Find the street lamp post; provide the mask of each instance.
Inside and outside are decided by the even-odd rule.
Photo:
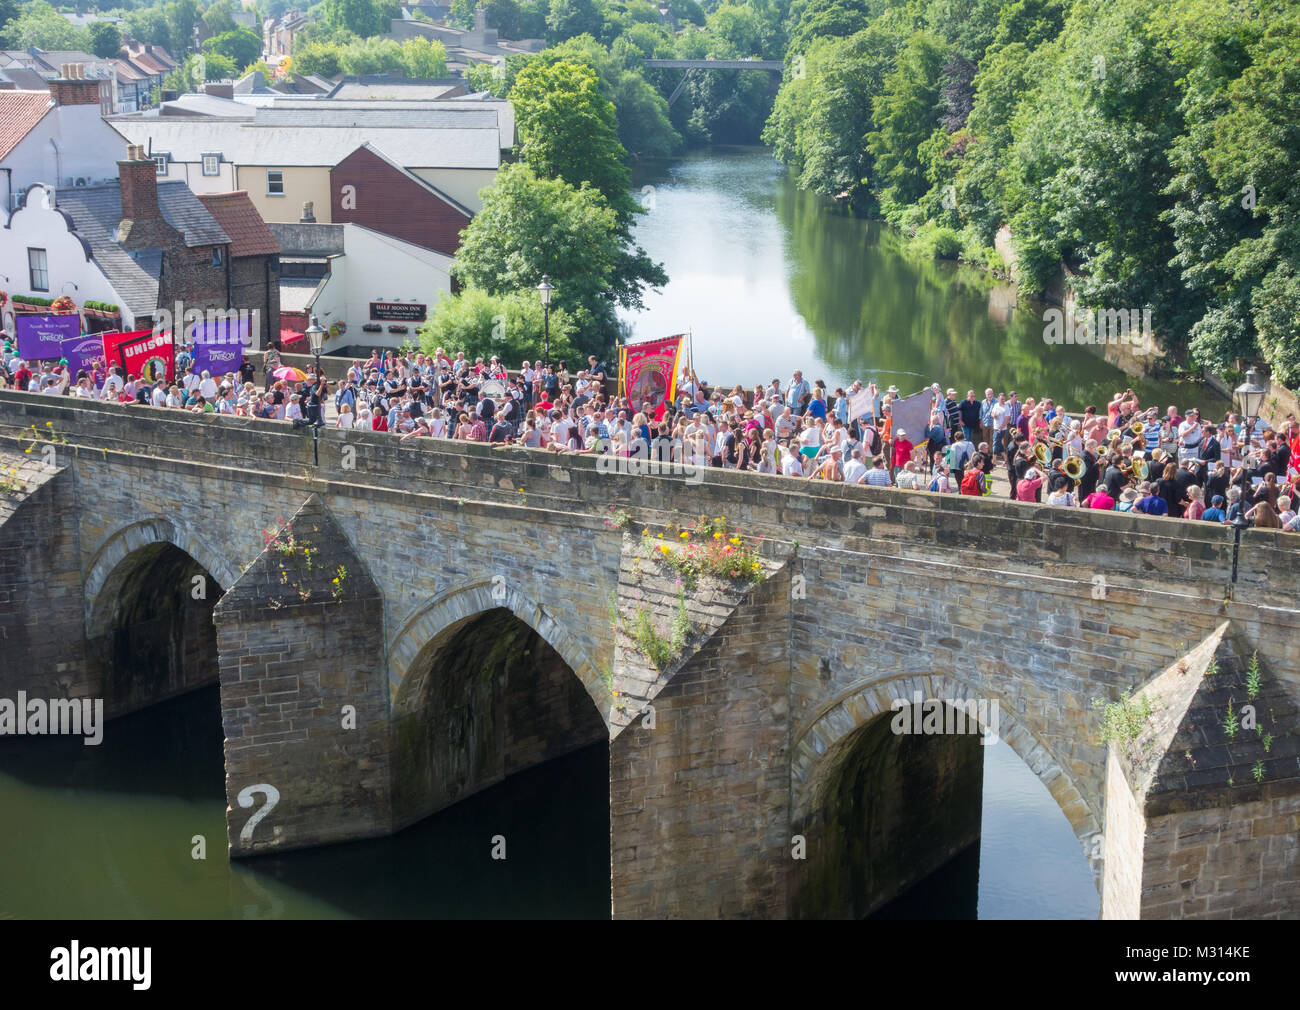
[[[550,284],[548,275],[544,274],[538,288],[542,305],[544,309],[544,372],[549,372],[549,305],[554,287]]]
[[[1252,368],[1247,371],[1245,381],[1234,390],[1234,396],[1239,410],[1245,420],[1253,422],[1258,416],[1266,390],[1257,383],[1257,371]],[[1249,432],[1244,433],[1248,439]]]
[[[1245,381],[1234,390],[1234,398],[1239,411],[1244,418],[1242,440],[1243,458],[1250,445],[1250,437],[1267,391],[1258,384],[1256,370],[1252,368],[1247,370]],[[1244,516],[1244,504],[1242,504],[1237,515],[1232,522],[1234,537],[1231,580],[1228,596],[1231,600],[1238,574],[1238,563],[1241,537],[1244,530],[1250,528],[1251,524]]]
[[[311,351],[315,357],[315,372],[314,383],[319,386],[321,375],[320,357],[322,352],[325,331],[319,324],[317,318],[313,313],[306,334],[308,338]],[[315,407],[316,415],[312,420],[314,465],[319,467],[319,455],[318,450],[319,430],[323,422],[323,403],[318,402]]]

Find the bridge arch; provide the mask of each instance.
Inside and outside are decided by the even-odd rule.
[[[106,539],[92,558],[83,581],[88,678],[93,693],[104,698],[107,713],[112,718],[218,682],[218,653],[212,611],[217,601],[238,576],[231,563],[180,520],[155,515],[123,526]]]
[[[792,824],[801,825],[823,800],[827,783],[850,749],[859,729],[894,712],[890,704],[895,697],[911,698],[916,691],[926,699],[974,701],[980,698],[998,702],[998,737],[1013,750],[1045,786],[1068,821],[1092,868],[1095,882],[1100,882],[1099,839],[1103,822],[1046,745],[996,692],[975,689],[963,680],[941,672],[906,672],[855,686],[824,707],[818,716],[794,737],[792,749],[791,790]]]
[[[223,554],[214,550],[182,520],[166,517],[156,516],[134,522],[121,528],[108,537],[95,553],[87,569],[83,584],[87,638],[93,638],[105,632],[111,622],[113,602],[132,569],[126,560],[141,550],[155,544],[168,544],[184,552],[205,569],[223,592],[231,587],[238,580],[239,572]]]
[[[497,609],[507,610],[541,637],[567,664],[581,683],[608,728],[613,697],[598,668],[578,641],[547,611],[516,588],[489,580],[482,580],[440,594],[410,616],[397,632],[389,652],[389,679],[390,717],[395,720],[413,710],[419,703],[419,692],[413,672],[419,665],[417,661],[450,639],[472,619]]]

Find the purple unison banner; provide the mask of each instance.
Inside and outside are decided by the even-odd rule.
[[[62,342],[80,336],[80,317],[76,314],[61,315],[18,315],[15,320],[19,357],[28,361],[50,359],[57,360],[63,357]]]
[[[67,360],[69,373],[74,380],[79,370],[83,368],[92,379],[101,378],[106,374],[102,334],[80,335],[61,342],[61,356]]]
[[[224,318],[210,319],[192,326],[187,332],[187,338],[193,342],[193,366],[195,374],[201,375],[205,369],[214,377],[237,371],[242,363],[244,345],[249,344],[250,330],[250,318],[241,312],[237,318]]]

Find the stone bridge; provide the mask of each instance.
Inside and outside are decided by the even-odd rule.
[[[529,766],[607,740],[612,914],[619,917],[856,917],[872,911],[971,843],[979,835],[982,754],[977,735],[894,733],[896,698],[995,704],[998,734],[1047,786],[1091,862],[1106,917],[1295,917],[1300,914],[1300,604],[1300,537],[1192,523],[708,470],[700,484],[669,474],[603,473],[589,457],[324,429],[315,466],[310,436],[277,423],[0,392],[0,453],[21,485],[0,497],[0,697],[102,697],[115,716],[206,684],[219,683],[224,730],[230,854],[241,856],[389,834]],[[641,530],[668,535],[704,514],[763,541],[759,582],[683,584],[641,544]],[[639,616],[664,625],[684,607],[692,629],[683,649],[657,670],[633,634]],[[1104,745],[1103,707],[1142,687],[1155,711]],[[1228,700],[1260,710],[1260,725],[1228,737],[1222,719]],[[261,813],[265,784],[280,794],[274,809]]]

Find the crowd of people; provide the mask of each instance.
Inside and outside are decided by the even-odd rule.
[[[7,347],[0,363],[0,385],[40,394],[106,399],[149,406],[388,432],[404,440],[430,437],[517,445],[551,452],[640,456],[687,466],[732,468],[789,477],[978,496],[1004,492],[1011,500],[1300,531],[1300,423],[1292,416],[1274,429],[1259,418],[1206,419],[1197,408],[1142,406],[1131,388],[1117,393],[1105,405],[1070,414],[1052,400],[984,390],[984,395],[930,386],[928,423],[918,432],[893,424],[899,390],[859,382],[831,391],[795,370],[789,382],[723,389],[702,382],[688,366],[679,378],[676,400],[645,409],[609,391],[610,368],[594,356],[571,375],[564,363],[523,362],[512,372],[497,357],[468,359],[464,353],[372,352],[368,360],[354,360],[338,382],[319,374],[285,378],[275,349],[266,351],[260,388],[252,361],[223,376],[195,369],[193,348],[188,344],[176,353],[174,381],[133,379],[116,366],[71,374],[65,364],[23,362]]]

